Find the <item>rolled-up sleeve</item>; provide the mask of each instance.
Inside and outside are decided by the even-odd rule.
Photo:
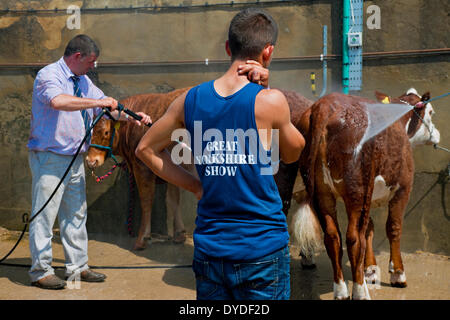
[[[34,89],[37,98],[43,103],[49,105],[52,99],[59,95],[64,93],[64,87],[62,83],[59,79],[55,77],[51,77],[48,75],[41,73],[39,73],[35,80]]]
[[[98,99],[96,100],[102,99],[106,97],[102,90],[97,87],[89,78],[88,80],[88,93],[87,97],[91,98],[92,99]],[[94,109],[93,107],[94,116],[96,116],[101,112],[101,108],[99,107],[95,107]]]
[[[64,86],[58,78],[52,77],[45,74],[39,73],[35,80],[34,87],[34,91],[37,97],[42,103],[49,104],[52,99],[57,96],[64,93]]]

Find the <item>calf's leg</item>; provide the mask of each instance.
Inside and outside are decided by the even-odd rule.
[[[142,165],[138,164],[133,167],[133,172],[138,190],[139,195],[140,199],[141,209],[141,221],[137,238],[134,245],[134,250],[142,250],[146,248],[147,244],[147,239],[151,239],[151,212],[154,198],[155,188],[155,175],[146,167]]]
[[[169,183],[167,185],[166,203],[167,213],[167,225],[169,229],[169,234],[173,234],[173,241],[176,243],[184,243],[186,239],[186,232],[181,213],[180,198],[180,189],[176,186]]]
[[[332,263],[334,280],[333,288],[334,294],[334,299],[341,300],[349,299],[349,295],[342,271],[342,256],[343,254],[341,236],[337,219],[336,206],[336,201],[331,192],[325,192],[317,193],[316,191],[316,206],[319,210],[318,211],[319,218],[324,234],[324,242],[327,253]]]
[[[368,227],[366,234],[366,242],[365,265],[365,277],[366,283],[374,284],[380,280],[378,271],[379,269],[377,265],[376,260],[373,249],[374,225],[372,218],[369,218],[369,222]]]
[[[366,234],[369,220],[368,217],[368,213],[364,209],[356,207],[350,208],[352,209],[347,208],[348,218],[348,225],[346,237],[346,241],[349,259],[351,264],[353,283],[352,298],[356,300],[370,300],[370,296],[368,290],[364,277],[364,265],[366,246]]]
[[[400,243],[403,219],[403,215],[409,198],[409,191],[406,187],[398,190],[396,194],[390,202],[389,205],[389,213],[386,225],[386,231],[390,244],[390,258],[389,271],[391,274],[391,286],[403,288],[407,286],[406,277],[401,256]]]

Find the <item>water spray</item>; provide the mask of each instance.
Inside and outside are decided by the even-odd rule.
[[[379,103],[365,105],[365,111],[367,115],[368,123],[365,133],[363,137],[355,151],[355,154],[359,153],[364,143],[380,133],[390,126],[404,115],[416,108],[422,108],[431,102],[445,97],[450,95],[450,91],[446,93],[427,100],[419,102],[413,106],[405,101],[399,100],[403,103],[390,103],[390,99],[387,97]],[[421,117],[416,113],[430,132],[431,136],[431,130]],[[449,151],[446,148],[440,147],[435,144],[434,148]]]
[[[369,140],[383,131],[390,126],[404,115],[414,109],[414,106],[406,103],[397,103],[393,104],[389,103],[378,103],[374,104],[365,104],[365,111],[367,115],[368,123],[365,133],[358,147],[362,147],[363,144]]]

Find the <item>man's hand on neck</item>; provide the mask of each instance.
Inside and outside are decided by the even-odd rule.
[[[238,70],[238,75],[247,75],[247,79],[252,82],[259,84],[265,87],[269,87],[269,70],[262,66],[258,61],[252,60],[248,60],[243,64],[239,65]]]
[[[240,90],[242,88],[249,83],[249,81],[246,74],[240,75],[238,72],[239,65],[242,65],[246,61],[234,60],[231,65],[225,74],[219,78],[214,82],[214,87],[217,93],[222,96],[225,97],[229,96]]]

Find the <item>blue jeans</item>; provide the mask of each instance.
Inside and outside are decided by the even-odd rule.
[[[197,300],[289,300],[290,296],[290,259],[288,246],[287,246],[275,252],[255,260],[243,261],[235,261],[219,259],[210,257],[202,253],[198,250],[194,249],[193,269],[196,277]]]

